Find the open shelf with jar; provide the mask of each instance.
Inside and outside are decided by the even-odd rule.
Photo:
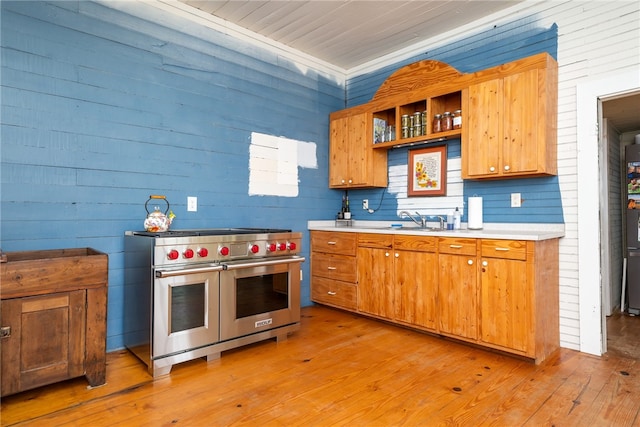
[[[395,108],[389,108],[381,111],[377,111],[373,113],[373,143],[376,144],[382,143],[395,142],[397,138],[396,131],[396,112]]]
[[[378,133],[374,131],[374,148],[387,149],[405,145],[412,145],[418,143],[427,143],[433,141],[439,141],[461,136],[461,129],[462,91],[449,93],[404,104],[373,113],[374,127],[384,121],[388,125],[393,122],[395,134],[394,139],[385,139],[378,137]],[[437,125],[433,122],[436,117],[440,120],[446,115],[448,126],[443,126],[441,120]],[[452,125],[456,114],[456,126]]]

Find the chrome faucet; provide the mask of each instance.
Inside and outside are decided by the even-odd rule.
[[[445,228],[444,223],[445,225],[445,218],[442,216],[436,216],[436,217],[439,221],[440,230],[444,230]]]
[[[417,212],[416,213],[420,219],[420,221],[418,221],[412,214],[407,211],[402,210],[399,214],[399,215],[402,219],[403,215],[404,215],[410,218],[411,220],[422,228],[426,228],[426,217],[421,215]]]

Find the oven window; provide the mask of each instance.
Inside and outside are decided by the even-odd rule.
[[[283,273],[260,275],[236,279],[236,317],[241,318],[259,314],[288,308],[288,272]]]
[[[170,287],[171,297],[170,305],[171,313],[171,318],[170,333],[178,332],[205,326],[205,283]]]

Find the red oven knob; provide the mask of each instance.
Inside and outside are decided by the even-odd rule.
[[[288,249],[291,250],[295,250],[296,248],[296,243],[294,242],[289,242],[288,245]]]
[[[219,248],[219,254],[223,256],[225,256],[229,255],[229,248],[225,246],[223,246]]]
[[[188,259],[193,258],[194,254],[194,251],[191,249],[189,248],[184,251],[183,256]]]
[[[286,243],[279,243],[278,246],[278,250],[282,251],[286,250],[287,247]]]
[[[259,252],[259,246],[256,244],[252,244],[254,245],[250,245],[250,251],[255,254]]]
[[[208,256],[208,249],[206,248],[200,248],[197,252],[198,256],[203,258]]]
[[[267,245],[267,251],[270,252],[275,252],[277,248],[275,243],[271,243]]]
[[[169,251],[167,255],[169,260],[175,260],[179,258],[179,253],[177,250],[173,249]]]

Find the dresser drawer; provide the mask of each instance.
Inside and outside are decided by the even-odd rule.
[[[357,278],[356,265],[356,258],[352,256],[345,256],[313,252],[311,259],[311,275],[342,281],[355,283]]]
[[[320,277],[313,276],[311,283],[311,297],[313,301],[323,303],[351,310],[357,310],[357,285]]]
[[[404,235],[396,235],[394,241],[394,248],[397,250],[406,250],[424,252],[436,252],[436,237],[424,237]]]
[[[482,239],[481,244],[481,252],[483,257],[488,257],[519,260],[526,260],[526,253],[527,241],[510,240],[502,240]]]
[[[321,252],[355,256],[356,252],[357,233],[348,232],[311,231],[311,250]]]
[[[453,254],[467,255],[471,256],[475,256],[477,252],[476,249],[476,239],[454,238],[439,238],[438,247],[440,253]]]
[[[358,233],[358,247],[367,247],[374,248],[391,249],[393,245],[394,237],[393,235],[384,234],[366,233]]]

